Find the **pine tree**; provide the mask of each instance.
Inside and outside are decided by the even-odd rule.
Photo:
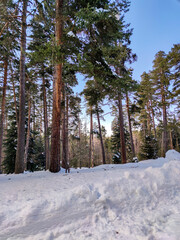
[[[162,145],[162,156],[164,156],[168,149],[168,145],[167,126],[167,108],[169,104],[168,103],[169,92],[170,80],[170,72],[167,59],[167,55],[162,51],[161,51],[156,54],[155,59],[153,62],[154,63],[153,67],[152,76],[153,77],[156,88],[156,94],[161,97],[161,101],[159,101],[159,105],[162,109],[163,123],[163,133],[162,140],[163,138]]]
[[[180,113],[180,44],[175,44],[171,50],[168,54],[167,59],[168,59],[168,63],[170,67],[171,74],[171,78],[173,81],[173,87],[172,91],[173,103],[177,104],[176,105],[177,113]]]
[[[7,1],[9,2],[0,3],[0,30],[1,28],[0,37],[0,49],[1,59],[3,62],[4,68],[3,66],[4,75],[3,82],[2,101],[1,105],[0,124],[0,172],[1,174],[2,153],[3,139],[4,125],[6,106],[6,98],[7,84],[8,76],[10,65],[15,56],[15,49],[16,51],[18,46],[17,41],[18,25],[18,21],[12,17],[12,13],[13,11],[15,16],[17,13],[17,5],[12,2],[13,1]]]
[[[94,80],[89,80],[88,82],[87,80],[86,86],[82,94],[84,94],[86,100],[88,104],[90,115],[90,156],[90,160],[92,163],[92,156],[93,152],[92,148],[93,142],[93,127],[92,116],[95,112],[96,113],[98,122],[99,136],[101,144],[102,158],[102,163],[104,164],[106,163],[105,156],[104,144],[103,142],[101,126],[100,119],[100,113],[104,113],[103,112],[100,106],[105,96],[105,92],[99,83]],[[93,163],[92,165],[94,165]]]
[[[9,122],[10,120],[9,127],[7,130],[6,139],[5,137],[4,143],[5,153],[5,157],[3,162],[2,167],[3,172],[8,174],[10,173],[14,173],[15,169],[16,150],[17,146],[17,127],[15,117],[15,112],[12,112],[12,115],[9,116]]]
[[[20,66],[20,95],[19,114],[18,133],[18,139],[16,156],[15,173],[22,173],[24,170],[24,156],[25,136],[25,62],[26,42],[26,20],[27,8],[28,0],[23,0],[23,4],[22,21],[21,45],[21,49]]]
[[[152,136],[148,135],[146,135],[144,140],[140,150],[139,157],[140,160],[152,159],[156,159],[158,157],[158,153],[157,140],[151,135]]]

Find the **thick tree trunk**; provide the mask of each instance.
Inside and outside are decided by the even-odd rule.
[[[105,164],[106,164],[105,155],[105,153],[103,141],[101,127],[99,114],[98,109],[97,107],[97,116],[99,131],[99,133],[101,145],[102,155],[102,163]]]
[[[28,125],[26,139],[25,151],[24,156],[24,167],[26,171],[27,169],[27,159],[29,146],[30,134],[30,130],[31,114],[31,100],[29,95],[28,104]]]
[[[121,151],[121,159],[123,164],[125,164],[127,160],[126,159],[126,149],[125,142],[124,127],[123,113],[122,104],[121,93],[118,93],[118,101],[119,115],[119,119],[120,135]]]
[[[19,108],[19,114],[18,133],[18,137],[17,148],[15,166],[15,172],[16,174],[21,173],[23,173],[24,169],[24,161],[25,133],[25,62],[26,42],[26,22],[27,4],[28,0],[24,0],[23,3],[22,23],[21,42],[21,48],[20,67],[20,94],[19,101],[20,99]]]
[[[46,166],[46,170],[48,170],[50,165],[49,143],[48,128],[48,124],[47,107],[46,90],[44,72],[43,70],[43,79],[42,77],[43,83],[42,81],[43,89],[43,101],[44,117],[44,133],[45,149],[45,154]],[[43,67],[44,69],[44,66]]]
[[[134,158],[135,155],[134,144],[132,132],[131,120],[130,116],[129,105],[129,100],[128,93],[126,93],[126,105],[128,118],[129,132],[130,134],[131,148],[133,156]]]
[[[50,167],[50,171],[53,172],[58,172],[60,169],[60,130],[61,110],[61,95],[62,75],[62,63],[57,63],[55,66],[55,71],[53,87],[53,104],[52,125],[51,146],[51,153],[50,160],[51,158]],[[56,34],[55,32],[56,38],[56,42],[57,46],[62,44],[63,24],[63,0],[56,0]]]
[[[90,109],[90,138],[89,153],[89,167],[94,167],[94,151],[93,147],[94,149],[93,144],[94,146],[93,141],[93,121],[92,106]]]
[[[5,109],[6,97],[7,81],[7,76],[8,66],[8,62],[6,59],[4,62],[4,77],[3,86],[2,103],[1,107],[0,124],[0,174],[1,172],[2,157],[2,153],[3,139],[4,124],[5,114]]]

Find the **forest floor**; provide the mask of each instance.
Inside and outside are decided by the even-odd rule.
[[[137,163],[130,163],[123,165],[103,165],[90,169],[71,169],[71,173],[66,174],[62,171],[58,173],[54,174],[47,171],[20,174],[0,175],[0,240],[91,240],[180,240],[180,154],[173,150],[169,150],[166,155],[166,158],[159,158],[155,160],[148,160]]]

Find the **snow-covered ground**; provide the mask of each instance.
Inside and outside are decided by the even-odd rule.
[[[137,163],[131,163],[123,165],[104,165],[91,169],[72,170],[70,174],[66,174],[62,172],[54,174],[49,172],[39,172],[16,175],[0,175],[0,240],[65,240],[112,240],[116,239],[121,240],[180,240],[180,154],[172,150],[167,153],[166,158],[160,158],[156,160],[149,160]]]

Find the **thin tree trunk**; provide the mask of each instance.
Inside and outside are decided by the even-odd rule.
[[[168,148],[167,141],[167,114],[166,107],[165,98],[164,91],[162,88],[162,98],[163,114],[163,130],[162,145],[162,156],[165,156],[165,152],[166,153]]]
[[[39,122],[40,128],[40,135],[43,139],[43,123],[44,121],[42,111],[43,113],[43,109],[44,107],[42,102],[41,100],[41,104],[39,108],[40,114],[40,120],[39,118],[40,124]]]
[[[57,63],[55,66],[55,72],[53,86],[53,104],[52,125],[51,146],[51,153],[50,160],[51,158],[50,167],[50,171],[53,172],[58,172],[60,169],[60,130],[61,110],[61,94],[62,74],[62,63]],[[63,25],[63,0],[56,0],[56,33],[55,31],[56,39],[56,43],[59,47],[62,43]]]
[[[154,133],[155,139],[157,138],[156,133],[155,121],[154,112],[152,105],[152,99],[150,99],[150,107],[152,116],[153,126]]]
[[[90,139],[89,154],[89,167],[92,166],[90,167],[94,167],[94,158],[93,143],[93,121],[92,106],[90,109]]]
[[[79,119],[79,127],[78,125],[79,129],[79,164],[80,170],[82,166],[81,153],[81,125],[80,116]]]
[[[133,139],[132,130],[131,121],[129,107],[129,100],[128,93],[126,93],[126,105],[128,118],[129,132],[130,134],[131,148],[133,156],[134,158],[135,156],[134,143]]]
[[[44,65],[43,68],[43,85],[42,83],[43,87],[43,100],[44,116],[44,134],[45,148],[45,152],[46,166],[46,170],[48,170],[50,165],[49,143],[48,128],[48,124],[47,107],[46,90],[45,82],[44,71]]]
[[[151,135],[151,116],[150,107],[150,103],[148,99],[147,104],[147,123],[148,135]]]
[[[97,116],[99,131],[99,133],[101,145],[102,155],[102,163],[105,164],[106,164],[105,155],[105,153],[103,141],[101,127],[99,114],[98,109],[97,107]]]
[[[180,149],[178,140],[178,136],[176,132],[176,149],[179,153]]]
[[[67,143],[68,139],[66,138],[68,137],[67,134],[68,129],[67,118],[66,118],[67,116],[66,109],[67,111],[66,107],[67,103],[66,102],[65,91],[64,82],[62,82],[62,103],[61,101],[62,107],[62,115],[61,113],[62,121],[62,167],[65,168],[67,174],[67,170],[69,173],[69,167],[67,157]]]
[[[26,171],[27,169],[27,159],[29,146],[30,134],[30,130],[31,114],[31,100],[29,95],[28,104],[28,125],[26,139],[25,151],[24,156],[24,165]]]
[[[121,150],[121,155],[122,163],[125,164],[127,160],[126,159],[126,150],[125,141],[124,130],[124,126],[123,113],[122,104],[121,93],[118,93],[118,100],[119,116],[119,120],[120,134]]]
[[[35,134],[36,128],[36,112],[35,105],[35,101],[33,101],[33,139],[35,139],[35,135],[36,136]]]
[[[7,81],[7,76],[8,66],[8,62],[6,59],[4,62],[4,79],[3,86],[2,103],[1,107],[0,124],[0,174],[1,172],[2,157],[2,153],[3,139],[4,123],[5,115],[5,111],[6,97]]]
[[[12,79],[13,89],[13,95],[15,108],[16,118],[16,123],[18,127],[18,113],[17,108],[16,95],[15,90],[14,79]]]
[[[66,124],[65,128],[66,132],[65,131],[66,137],[66,156],[68,168],[70,166],[69,163],[69,138],[68,134],[69,120],[69,99],[67,94],[66,96]],[[70,169],[67,170],[70,172]]]
[[[172,132],[171,130],[169,131],[170,137],[170,148],[173,149],[174,149],[173,145],[173,141]]]
[[[25,62],[26,42],[26,22],[27,4],[28,0],[24,0],[23,3],[22,23],[21,43],[21,48],[20,67],[20,94],[19,101],[20,99],[19,108],[19,114],[18,133],[18,137],[17,148],[15,166],[15,172],[16,174],[21,173],[23,173],[24,169],[24,160],[25,140]]]

